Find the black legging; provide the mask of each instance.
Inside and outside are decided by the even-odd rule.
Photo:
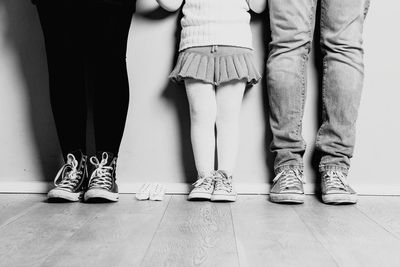
[[[86,154],[86,124],[88,103],[93,102],[93,113],[96,147],[96,151],[107,151],[117,155],[124,130],[129,100],[129,89],[126,62],[127,39],[135,4],[135,0],[36,0],[37,7],[44,35],[48,63],[51,103],[58,135],[64,157],[68,153],[80,150]]]

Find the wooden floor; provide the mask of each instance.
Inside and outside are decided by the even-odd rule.
[[[322,204],[313,196],[308,196],[304,205],[279,205],[268,202],[266,196],[241,196],[236,203],[187,202],[185,196],[167,196],[163,202],[137,201],[133,195],[121,195],[121,201],[115,204],[47,203],[44,195],[24,195],[2,194],[0,198],[0,266],[168,266],[343,266],[400,266],[400,197],[360,197],[359,203],[354,206],[329,206]]]

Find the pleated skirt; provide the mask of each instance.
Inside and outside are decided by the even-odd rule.
[[[180,52],[177,62],[175,67],[169,76],[169,78],[176,82],[181,82],[186,79],[194,79],[218,86],[224,83],[236,80],[245,80],[248,85],[256,84],[261,78],[256,66],[254,59],[253,51],[247,48],[227,46],[217,46],[194,47],[186,49]]]

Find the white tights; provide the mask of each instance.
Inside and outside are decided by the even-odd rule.
[[[232,81],[216,87],[210,84],[191,79],[185,79],[186,90],[190,108],[191,126],[191,139],[196,167],[199,175],[207,175],[214,170],[214,163],[215,147],[217,142],[218,169],[226,171],[228,175],[232,175],[236,160],[240,135],[239,126],[241,105],[246,84],[246,81]],[[215,125],[217,130],[217,136],[215,144]]]

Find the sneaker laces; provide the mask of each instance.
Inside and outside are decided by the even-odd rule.
[[[54,185],[59,188],[62,188],[71,190],[76,186],[79,181],[80,177],[81,174],[82,176],[82,171],[78,171],[78,163],[73,154],[68,154],[67,157],[67,163],[63,165],[63,166],[58,172],[54,180]]]
[[[346,186],[348,186],[348,181],[347,183],[346,176],[340,171],[338,171],[328,170],[324,176],[324,177],[326,188],[332,188],[337,189],[346,190]]]
[[[108,154],[104,152],[102,155],[102,159],[100,163],[98,159],[98,158],[94,156],[90,157],[90,161],[95,167],[95,169],[92,174],[89,181],[89,187],[98,187],[109,190],[111,188],[112,184],[112,176],[111,171],[112,173],[113,167],[111,166],[106,166],[106,165],[108,161]]]
[[[301,184],[305,184],[302,171],[297,169],[286,169],[288,170],[284,170],[277,174],[275,178],[273,179],[273,183],[277,182],[280,178],[281,179],[280,184],[280,188],[283,189],[293,187],[301,187]]]
[[[210,190],[213,185],[213,178],[209,177],[200,177],[196,182],[192,184],[195,188],[201,188],[208,191],[209,190]]]
[[[230,192],[233,190],[232,183],[232,178],[227,176],[225,173],[220,173],[222,172],[217,171],[216,176],[214,176],[215,188],[216,191],[221,191]]]

